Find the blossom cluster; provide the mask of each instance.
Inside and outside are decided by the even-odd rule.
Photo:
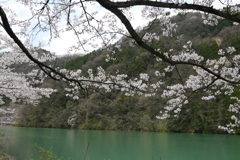
[[[12,100],[12,102],[21,102],[33,104],[37,104],[42,97],[42,96],[49,97],[53,92],[57,91],[51,88],[45,88],[33,87],[33,84],[36,84],[43,83],[46,76],[43,72],[38,69],[35,69],[31,70],[27,73],[22,73],[16,72],[14,67],[13,66],[18,64],[29,65],[36,65],[30,61],[24,54],[19,53],[5,52],[0,55],[0,88],[0,95],[1,95],[0,99],[0,103],[4,105],[4,103],[2,95]],[[43,56],[47,59],[44,60],[48,60],[47,56]],[[36,77],[38,77],[37,79],[36,81]]]
[[[192,62],[190,61],[197,63],[199,63],[203,61],[204,59],[205,58],[197,54],[194,50],[190,49],[192,44],[191,40],[190,42],[189,40],[186,45],[183,46],[183,48],[184,48],[180,54],[171,56],[171,59],[175,61],[179,61]]]
[[[238,115],[240,107],[239,106],[240,100],[236,97],[231,97],[234,91],[235,87],[227,81],[240,82],[239,71],[239,55],[232,55],[236,50],[232,47],[228,47],[225,49],[220,49],[218,53],[221,57],[218,59],[208,59],[204,61],[203,57],[198,55],[191,47],[191,42],[187,42],[187,45],[183,45],[183,50],[177,54],[173,55],[167,55],[176,62],[189,62],[197,65],[192,67],[194,68],[196,74],[190,76],[181,84],[176,84],[169,86],[168,85],[164,91],[163,89],[162,97],[168,99],[167,103],[168,104],[164,107],[165,111],[160,111],[160,115],[156,117],[159,119],[165,119],[171,116],[178,117],[182,110],[182,107],[188,103],[187,93],[191,90],[194,92],[200,90],[206,91],[204,95],[200,98],[205,101],[208,101],[216,98],[216,96],[220,94],[224,94],[236,100],[236,103],[230,105],[228,111],[234,113],[231,117],[232,122],[224,126],[217,127],[229,133],[234,133],[234,128],[239,126],[240,122]],[[170,65],[165,69],[165,72],[172,72],[175,67]],[[204,62],[207,70],[197,66]],[[160,75],[160,71],[156,71],[155,74]],[[222,79],[217,77],[219,73]]]
[[[101,90],[106,93],[111,91],[114,90],[119,90],[123,92],[128,96],[141,95],[150,96],[155,95],[155,92],[160,88],[163,83],[164,82],[159,81],[155,83],[150,83],[149,80],[150,76],[146,73],[141,73],[138,78],[130,79],[126,78],[129,77],[125,74],[110,75],[106,74],[104,69],[102,67],[98,67],[97,69],[97,73],[93,74],[92,68],[88,70],[88,76],[83,76],[81,71],[80,69],[76,71],[69,71],[69,72],[65,69],[61,69],[60,72],[66,74],[67,78],[76,80],[69,83],[70,87],[65,89],[68,93],[67,92],[66,96],[71,97],[76,100],[78,100],[80,95],[81,87],[88,90]]]

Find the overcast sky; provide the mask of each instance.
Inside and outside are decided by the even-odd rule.
[[[54,52],[58,55],[62,55],[67,54],[67,50],[72,44],[72,42],[77,40],[75,35],[74,34],[68,33],[64,33],[60,35],[60,39],[54,39],[50,44],[50,45],[45,47],[45,49],[50,50],[48,51]],[[21,15],[22,16],[18,16],[22,19],[28,18],[29,14],[25,7],[13,0],[0,0],[0,4],[4,6],[7,6],[17,13],[17,15]],[[148,23],[142,19],[141,16],[141,12],[140,7],[134,7],[134,21],[132,21],[132,23],[135,28],[142,25],[146,25]],[[48,35],[40,34],[38,37],[37,41],[40,40],[48,41],[49,37]],[[219,1],[216,4],[215,2],[215,7],[217,8],[221,7],[221,5]],[[234,0],[232,1],[237,3],[240,0]],[[84,52],[79,51],[78,53],[82,53]],[[90,46],[88,49],[91,50]]]

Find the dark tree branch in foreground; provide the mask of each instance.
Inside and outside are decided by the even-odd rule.
[[[219,79],[221,79],[224,81],[235,84],[240,84],[240,82],[238,81],[232,81],[211,70],[205,66],[204,65],[192,62],[178,61],[174,61],[167,57],[161,52],[156,51],[155,49],[145,43],[135,30],[128,19],[127,18],[118,8],[127,7],[138,5],[141,5],[159,7],[175,8],[184,9],[190,9],[203,10],[204,12],[211,13],[215,14],[234,21],[236,22],[240,22],[240,18],[236,17],[236,15],[233,16],[220,11],[216,10],[211,7],[200,6],[198,5],[193,5],[185,4],[179,5],[172,3],[155,2],[149,1],[137,1],[117,2],[115,3],[108,0],[97,0],[100,4],[108,10],[110,11],[118,17],[125,26],[128,31],[137,44],[148,51],[152,54],[160,58],[164,61],[172,65],[176,65],[180,64],[196,66],[201,68]],[[230,18],[230,17],[234,17],[235,18]]]
[[[174,9],[191,10],[201,11],[206,13],[210,13],[236,22],[240,23],[240,19],[238,16],[240,13],[232,14],[231,14],[228,12],[215,9],[211,6],[209,6],[211,7],[194,4],[182,3],[184,4],[178,3],[171,3],[154,1],[144,0],[140,1],[136,0],[137,1],[132,0],[124,2],[112,2],[109,0],[95,0],[97,1],[105,7],[110,8],[126,8],[128,7],[140,5],[141,6],[147,6],[158,7]]]
[[[73,78],[69,78],[64,74],[61,73],[52,67],[49,66],[41,62],[32,56],[31,54],[21,41],[19,39],[13,31],[9,24],[7,17],[1,6],[0,8],[0,15],[2,22],[2,26],[7,33],[19,47],[28,58],[39,66],[40,69],[51,78],[54,80],[59,81],[60,81],[63,79],[70,82],[74,82],[77,83],[80,88],[87,93],[87,88],[84,88],[82,84],[80,83],[84,82],[97,83],[101,84],[114,85],[121,87],[123,87],[122,86],[113,82],[103,82],[94,80],[86,79],[77,80]],[[59,77],[61,78],[56,78]]]

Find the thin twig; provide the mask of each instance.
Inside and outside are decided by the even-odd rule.
[[[85,153],[84,160],[85,160],[87,155],[89,146],[89,142],[88,141],[87,148]]]

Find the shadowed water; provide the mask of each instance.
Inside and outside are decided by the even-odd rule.
[[[90,160],[138,160],[208,160],[240,160],[240,135],[225,135],[203,134],[171,133],[138,132],[110,131],[92,131],[82,130],[60,129],[33,128],[11,127],[0,127],[0,132],[6,132],[6,137],[10,138],[4,144],[4,150],[8,153],[14,156],[19,160],[29,160],[32,155],[37,160],[39,156],[38,152],[34,147],[35,144],[48,150],[52,147],[52,151],[56,154],[72,160],[83,160],[89,142],[89,146],[87,156]]]

